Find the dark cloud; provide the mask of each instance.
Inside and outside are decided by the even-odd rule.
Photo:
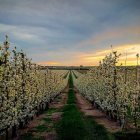
[[[26,50],[29,55],[32,56],[35,61],[38,60],[34,56],[39,48],[40,53],[44,51],[50,51],[55,53],[55,51],[62,50],[59,52],[60,54],[63,49],[63,53],[65,51],[68,56],[72,57],[71,53],[89,52],[93,50],[97,50],[98,48],[102,48],[113,43],[118,44],[124,44],[130,42],[138,42],[140,34],[137,30],[137,33],[130,31],[125,34],[126,28],[136,27],[140,26],[140,15],[139,17],[140,9],[140,0],[0,0],[0,36],[5,34],[9,34],[12,41],[16,43],[21,48],[28,48]],[[78,46],[83,42],[87,42],[91,39],[98,38],[103,35],[106,36],[111,30],[116,34],[113,38],[109,36],[108,38],[105,37],[101,37],[100,42],[96,43],[85,44],[80,47]],[[42,62],[45,58],[48,59],[47,55],[45,56],[39,57]],[[117,28],[119,31],[121,37],[117,36]],[[60,55],[54,57],[54,59],[59,59]]]

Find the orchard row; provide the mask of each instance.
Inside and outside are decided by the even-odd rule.
[[[3,133],[8,133],[9,128],[10,129],[14,129],[12,130],[15,131],[17,127],[21,127],[25,125],[31,119],[32,119],[35,114],[38,115],[40,111],[41,111],[48,107],[48,103],[52,100],[66,87],[68,80],[68,71],[63,70],[61,71],[47,70],[49,69],[43,70],[42,71],[42,67],[38,65],[31,62],[31,61],[26,55],[23,51],[18,52],[16,48],[16,47],[11,51],[10,45],[7,36],[6,39],[4,43],[0,48],[0,132]]]
[[[120,55],[117,54],[117,52],[113,52],[109,55],[108,55],[100,62],[98,67],[95,67],[89,71],[88,70],[86,74],[83,74],[77,71],[73,71],[73,75],[74,83],[75,85],[78,89],[88,100],[92,102],[94,106],[101,109],[104,112],[111,118],[119,122],[123,130],[129,127],[135,128],[133,129],[137,130],[140,126],[140,68],[138,64],[139,55],[137,53],[136,58],[137,62],[137,66],[133,67],[121,66],[117,66],[118,60]]]

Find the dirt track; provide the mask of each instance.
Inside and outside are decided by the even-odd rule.
[[[19,131],[18,136],[15,140],[24,140],[31,135],[32,138],[41,138],[45,140],[57,140],[57,136],[55,128],[55,123],[59,121],[61,118],[61,113],[62,115],[61,109],[66,103],[67,99],[68,87],[52,102],[49,106],[49,110],[44,113],[38,117],[35,117],[34,120],[30,122],[28,126],[26,128]],[[76,91],[77,104],[81,111],[87,116],[91,116],[100,124],[104,125],[110,133],[111,132],[116,132],[120,129],[119,125],[115,122],[111,121],[106,118],[105,114],[96,109],[93,109],[92,105],[80,94]],[[37,131],[37,127],[42,126],[40,125],[44,125],[47,129],[46,131],[40,132]],[[45,123],[44,120],[44,119],[46,119]]]
[[[92,116],[95,120],[97,122],[100,124],[104,125],[105,129],[106,127],[108,131],[111,132],[116,132],[120,130],[119,124],[117,122],[113,122],[113,121],[107,119],[105,115],[105,114],[98,110],[92,107],[91,103],[88,102],[82,95],[78,93],[78,91],[76,92],[77,104],[78,106],[83,113],[87,116]]]
[[[62,115],[61,109],[65,104],[67,100],[67,96],[68,88],[67,86],[63,91],[54,101],[49,104],[49,110],[44,112],[41,116],[40,114],[39,117],[34,117],[34,120],[29,123],[25,129],[19,130],[18,135],[14,140],[23,140],[33,138],[40,138],[46,140],[55,140],[57,139],[57,135],[55,129],[55,123],[59,121],[61,118],[61,113]],[[40,129],[38,133],[37,127],[38,129],[39,127],[40,126],[45,126],[46,130],[41,132],[40,133]],[[45,120],[47,121],[44,121]]]

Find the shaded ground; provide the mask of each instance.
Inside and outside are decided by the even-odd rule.
[[[113,121],[107,119],[105,114],[100,111],[96,109],[93,109],[92,105],[80,94],[79,94],[77,90],[76,91],[77,104],[81,111],[87,116],[92,116],[95,120],[96,122],[102,125],[110,132],[116,132],[120,130],[119,124],[117,122],[113,122]]]
[[[62,108],[66,102],[67,98],[68,87],[66,87],[62,93],[49,105],[49,109],[43,113],[43,114],[38,117],[35,117],[33,121],[31,121],[29,125],[24,129],[23,129],[18,132],[18,137],[14,140],[55,140],[57,139],[57,135],[55,129],[55,124],[60,120],[62,112],[61,113]]]

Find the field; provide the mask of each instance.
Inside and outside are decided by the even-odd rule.
[[[0,139],[3,140],[13,139],[30,140],[84,140],[111,140],[115,139],[120,140],[126,140],[140,139],[140,69],[139,65],[133,67],[121,66],[117,66],[118,56],[116,52],[113,52],[105,57],[103,61],[99,63],[99,66],[89,68],[85,70],[80,67],[76,70],[70,67],[63,68],[63,70],[51,69],[37,65],[30,60],[23,51],[18,52],[15,47],[12,51],[9,49],[10,45],[6,37],[4,44],[0,49]],[[138,64],[139,56],[138,54],[136,58]]]

